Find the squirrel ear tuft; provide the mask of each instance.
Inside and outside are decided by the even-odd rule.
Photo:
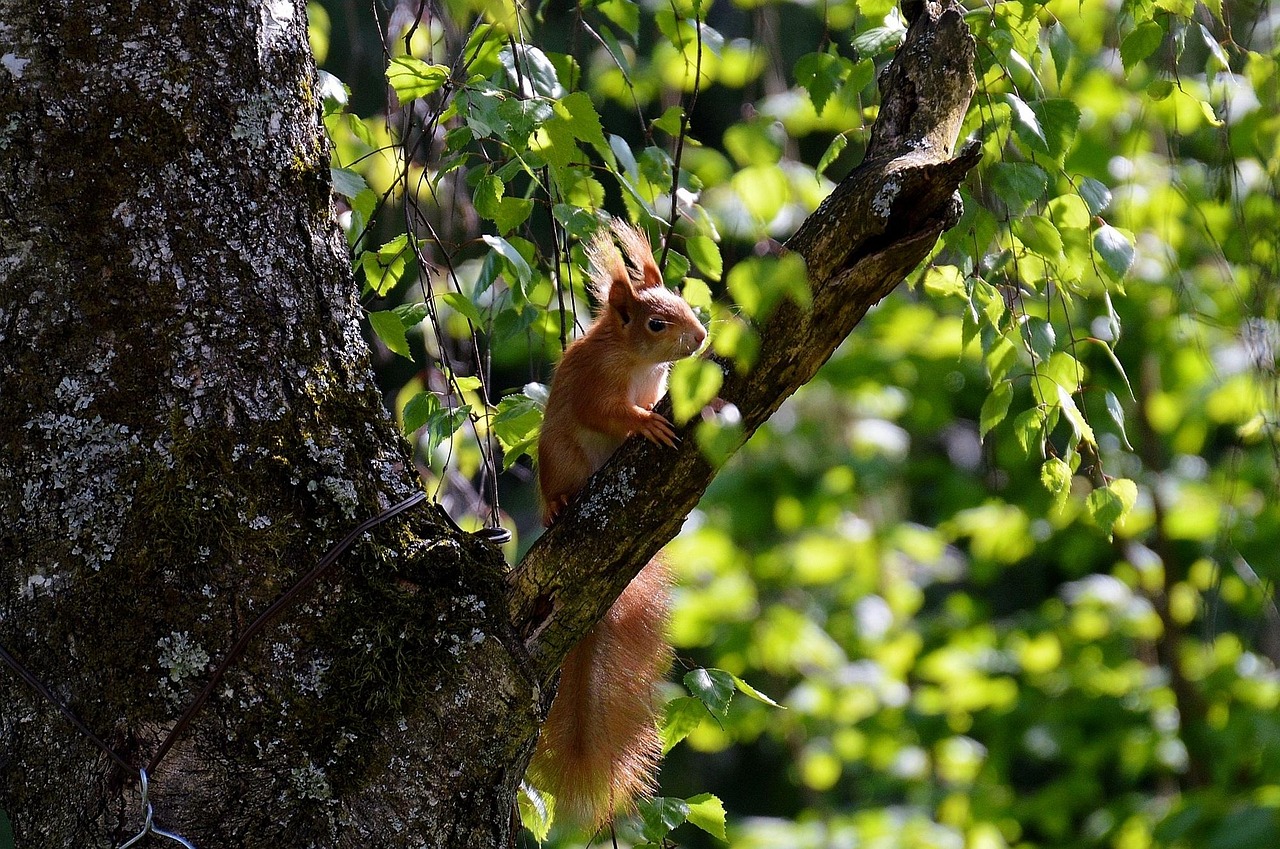
[[[614,284],[621,281],[629,291],[627,270],[624,261],[613,240],[610,227],[600,227],[590,241],[585,244],[585,250],[591,265],[591,273],[590,288],[599,303],[612,302]]]
[[[623,249],[634,270],[635,287],[642,289],[663,285],[662,276],[654,260],[650,240],[644,230],[615,218],[612,222],[612,230]]]

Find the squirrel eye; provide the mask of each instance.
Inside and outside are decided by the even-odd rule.
[[[667,328],[671,323],[657,318],[650,318],[647,325],[649,330],[654,333],[660,333]]]

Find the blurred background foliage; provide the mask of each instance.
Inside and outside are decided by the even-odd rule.
[[[1268,3],[1227,0],[1060,0],[969,4],[966,18],[977,39],[979,88],[963,133],[983,141],[985,157],[964,188],[965,215],[916,275],[872,312],[823,369],[725,467],[667,554],[679,573],[673,629],[678,658],[666,733],[675,746],[662,773],[664,802],[619,827],[618,842],[720,846],[716,796],[728,812],[728,844],[753,849],[1074,847],[1240,849],[1280,845],[1280,620],[1273,597],[1280,566],[1277,348],[1280,344],[1280,88],[1275,11]],[[327,0],[309,7],[339,193],[387,400],[415,444],[429,488],[463,523],[501,522],[518,530],[512,560],[538,533],[529,457],[552,362],[589,315],[578,244],[605,211],[641,222],[662,245],[676,196],[678,215],[663,262],[667,279],[705,312],[721,352],[749,364],[755,318],[795,283],[775,249],[860,157],[879,103],[875,81],[906,29],[890,2],[727,0],[504,4],[458,0],[365,5]],[[546,846],[583,846],[589,836],[546,826],[534,794],[523,812]],[[697,410],[701,380],[686,374],[673,382],[673,401]],[[784,708],[743,696],[753,685]],[[714,448],[714,422],[698,438]]]

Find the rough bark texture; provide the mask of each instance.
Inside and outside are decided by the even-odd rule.
[[[371,379],[342,240],[335,228],[301,0],[203,0],[199,3],[0,0],[0,510],[0,642],[25,662],[130,764],[144,764],[245,626],[354,525],[416,490],[415,474]],[[678,452],[629,443],[511,575],[496,551],[452,530],[432,507],[421,507],[362,537],[323,581],[253,643],[151,779],[157,822],[203,847],[404,846],[506,847],[513,839],[514,797],[558,663],[648,557],[675,533],[714,473],[688,439]],[[869,160],[845,181],[788,245],[807,259],[815,298],[810,313],[784,304],[763,331],[760,361],[749,375],[730,375],[722,395],[742,411],[746,437],[819,367],[864,313],[920,261],[957,212],[953,191],[977,154],[950,159],[950,146],[973,88],[972,48],[958,12],[919,2],[907,43],[883,81],[886,103]],[[80,736],[50,704],[0,668],[0,799],[23,849],[113,846],[133,836],[143,821],[135,779]]]
[[[302,0],[108,3],[3,1],[0,6],[0,440],[0,639],[128,761],[143,764],[246,624],[353,526],[417,489],[416,476],[372,380],[342,239],[335,226]],[[499,846],[510,841],[512,803],[538,701],[509,654],[499,554],[452,534],[432,508],[421,508],[358,541],[328,579],[259,638],[151,779],[157,820],[201,846]],[[0,668],[0,800],[24,849],[109,846],[135,835],[142,821],[135,783],[4,668]]]

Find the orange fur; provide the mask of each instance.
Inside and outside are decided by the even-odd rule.
[[[676,442],[671,423],[651,409],[665,392],[668,363],[695,353],[707,335],[684,300],[664,287],[644,233],[616,221],[586,247],[593,266],[592,290],[602,302],[595,321],[582,337],[568,347],[555,374],[537,451],[544,523],[548,525],[628,436],[636,434],[673,448]],[[556,797],[558,811],[598,826],[639,794],[654,792],[661,748],[655,724],[654,691],[669,664],[670,650],[665,638],[668,576],[665,566],[656,557],[639,573],[593,630],[571,651],[562,667],[559,690],[542,731],[530,770],[533,781]],[[613,240],[620,243],[632,267],[628,268]]]

